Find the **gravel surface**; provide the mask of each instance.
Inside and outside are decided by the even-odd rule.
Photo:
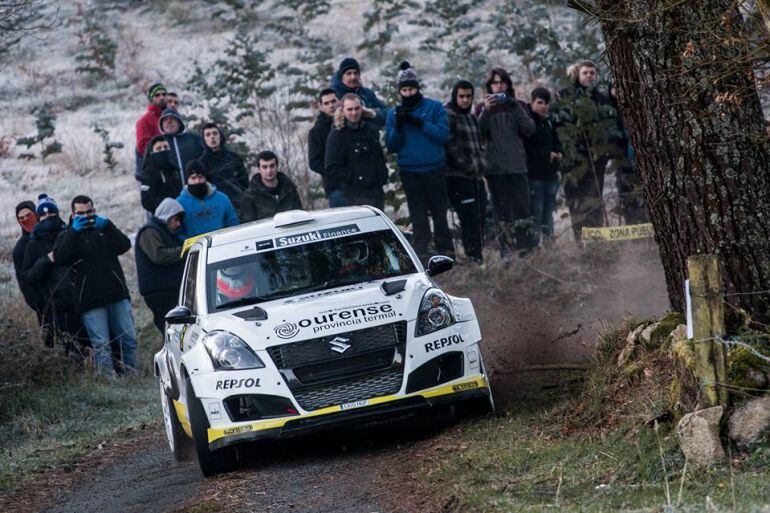
[[[156,436],[140,443],[132,454],[121,456],[99,467],[91,474],[85,476],[66,491],[57,493],[54,501],[56,505],[43,510],[47,513],[82,513],[87,511],[106,513],[130,513],[168,510],[194,493],[204,479],[198,470],[195,462],[177,463],[173,461],[165,439],[160,436]],[[159,435],[163,435],[162,428],[158,427]]]
[[[198,505],[199,511],[240,511],[315,513],[385,513],[416,512],[413,500],[409,506],[393,498],[395,488],[403,490],[404,474],[392,471],[407,467],[408,455],[414,447],[453,423],[455,419],[446,413],[438,413],[276,442],[253,444],[241,454],[241,467],[234,472],[209,479],[203,478],[194,459],[180,463],[173,462],[160,425],[151,436],[138,441],[130,453],[95,466],[92,472],[85,472],[65,490],[57,491],[51,498],[52,506],[39,510],[47,513],[77,513],[96,510],[101,513],[182,512]]]

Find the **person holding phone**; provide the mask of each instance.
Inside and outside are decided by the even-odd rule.
[[[531,250],[532,222],[530,215],[530,194],[527,176],[527,159],[523,139],[535,133],[535,123],[527,114],[515,97],[511,78],[507,71],[501,68],[494,68],[489,71],[485,84],[486,94],[478,113],[482,137],[484,141],[487,157],[487,165],[484,172],[492,197],[493,210],[500,229],[499,239],[500,251],[503,257],[508,256],[514,248],[523,256]]]
[[[115,367],[124,374],[137,374],[138,368],[136,333],[127,284],[118,256],[131,249],[131,240],[105,216],[97,215],[93,201],[88,196],[78,195],[71,201],[71,216],[69,226],[59,234],[54,245],[52,261],[71,269],[75,286],[73,300],[93,346],[95,369],[100,374],[113,377]],[[117,365],[113,366],[111,344],[112,339],[117,341],[120,357]]]

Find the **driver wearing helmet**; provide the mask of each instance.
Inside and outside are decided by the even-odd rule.
[[[369,269],[368,270],[369,249],[366,241],[354,241],[337,244],[334,249],[337,257],[340,263],[337,273],[340,276],[364,276],[368,275]]]
[[[254,276],[244,264],[237,266],[227,267],[217,271],[216,284],[218,303],[221,304],[248,297],[254,294],[255,286],[255,281]]]

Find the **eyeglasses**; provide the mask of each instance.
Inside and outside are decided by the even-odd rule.
[[[74,211],[74,215],[79,216],[87,216],[92,214],[95,213],[95,209],[92,208],[84,211]]]
[[[165,92],[156,92],[154,95],[154,97],[164,97],[168,94]]]

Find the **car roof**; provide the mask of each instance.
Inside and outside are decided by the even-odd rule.
[[[210,240],[209,246],[219,246],[248,239],[255,239],[275,236],[295,231],[299,228],[315,229],[327,226],[332,226],[349,221],[359,219],[377,217],[382,215],[378,210],[365,206],[355,206],[308,211],[302,210],[295,210],[278,213],[275,217],[243,224],[209,233],[204,236]]]

